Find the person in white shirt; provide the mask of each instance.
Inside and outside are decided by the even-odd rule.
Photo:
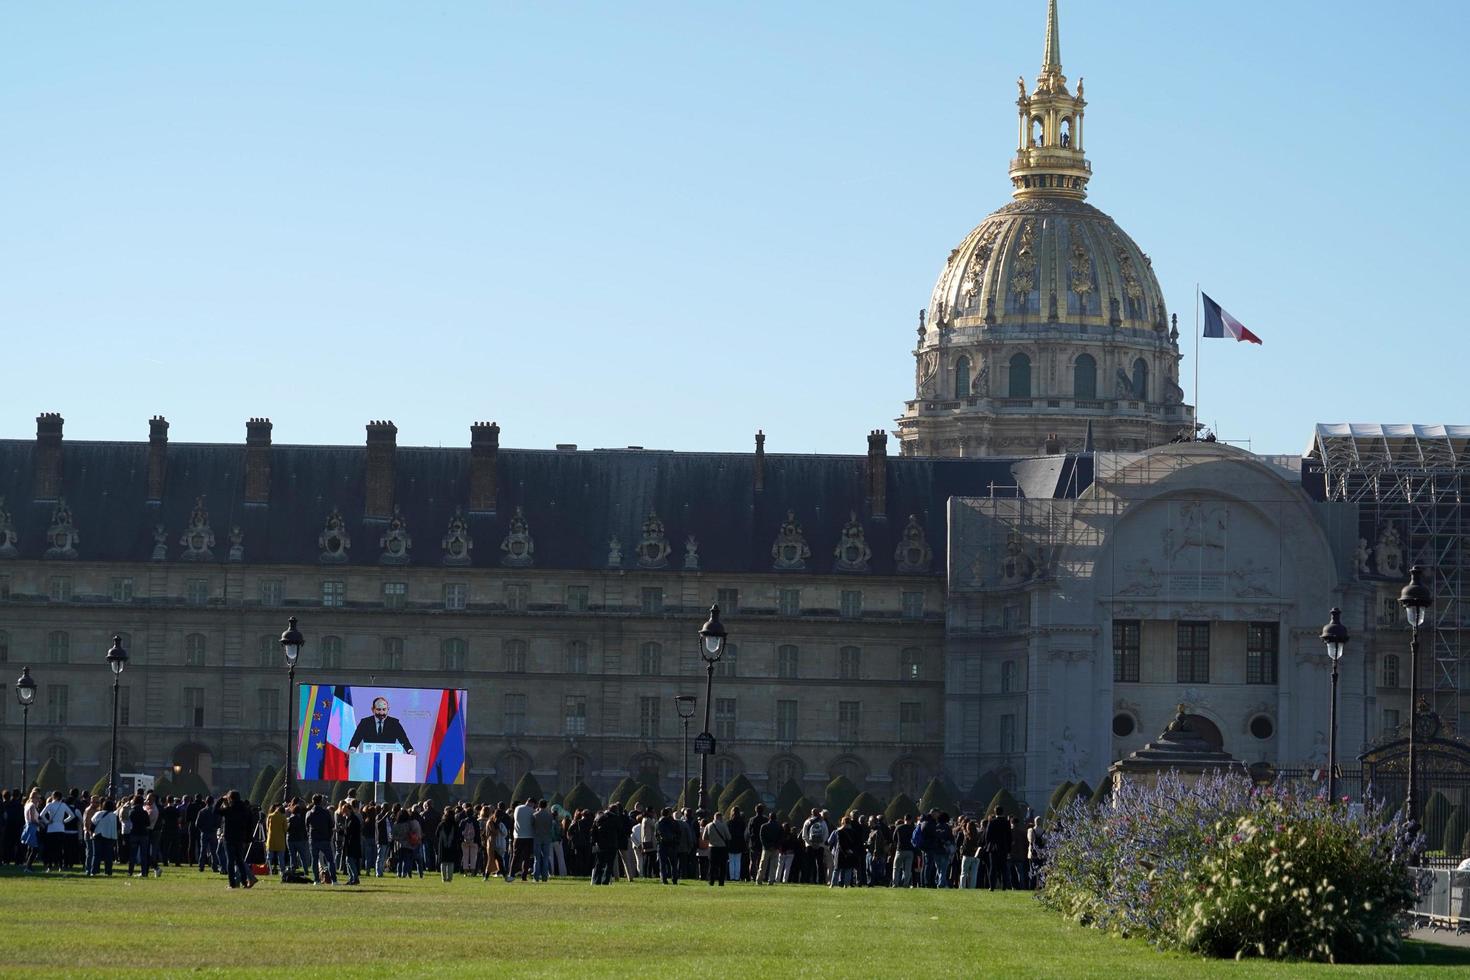
[[[91,825],[93,836],[92,865],[88,870],[88,875],[95,876],[104,868],[106,876],[112,876],[116,846],[120,832],[119,820],[113,803],[110,799],[103,802],[100,808],[91,816]]]
[[[39,816],[44,864],[47,871],[61,870],[65,856],[65,848],[67,841],[66,826],[68,816],[75,820],[72,809],[64,800],[61,791],[53,791],[50,800],[41,811]]]
[[[28,872],[32,871],[34,862],[42,852],[40,813],[44,805],[44,799],[39,789],[33,788],[28,796],[24,809],[24,825],[21,842],[27,849],[25,869]]]

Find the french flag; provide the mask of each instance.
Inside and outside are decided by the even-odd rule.
[[[1249,330],[1206,294],[1200,293],[1203,301],[1204,319],[1203,338],[1223,338],[1228,336],[1239,342],[1247,341],[1259,345],[1263,344],[1261,339]]]

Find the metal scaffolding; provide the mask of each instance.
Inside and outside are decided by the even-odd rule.
[[[1470,599],[1465,592],[1470,579],[1470,553],[1464,545],[1470,522],[1463,506],[1470,460],[1470,426],[1431,425],[1318,424],[1306,457],[1320,467],[1326,500],[1358,504],[1359,539],[1366,544],[1380,541],[1391,532],[1402,540],[1404,570],[1417,563],[1431,570],[1430,586],[1434,594],[1432,656],[1427,667],[1433,674],[1427,689],[1435,711],[1443,717],[1459,720],[1466,684],[1470,684],[1470,666],[1465,663],[1467,647],[1463,634],[1470,616]]]

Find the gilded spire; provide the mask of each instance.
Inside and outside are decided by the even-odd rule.
[[[1061,66],[1059,21],[1057,0],[1048,0],[1046,33],[1043,66],[1034,91],[1027,94],[1024,81],[1020,80],[1018,153],[1009,166],[1015,195],[1022,198],[1052,196],[1083,199],[1092,170],[1083,153],[1082,126],[1085,103],[1079,86],[1075,96],[1070,92]]]
[[[1057,0],[1049,0],[1048,9],[1044,59],[1042,68],[1043,74],[1057,73],[1061,72],[1060,44],[1059,37],[1057,7]]]

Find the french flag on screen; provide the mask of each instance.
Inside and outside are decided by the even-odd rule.
[[[1203,338],[1223,338],[1228,336],[1239,342],[1247,341],[1258,345],[1262,345],[1262,340],[1232,316],[1206,294],[1201,293],[1203,303],[1204,317]]]

